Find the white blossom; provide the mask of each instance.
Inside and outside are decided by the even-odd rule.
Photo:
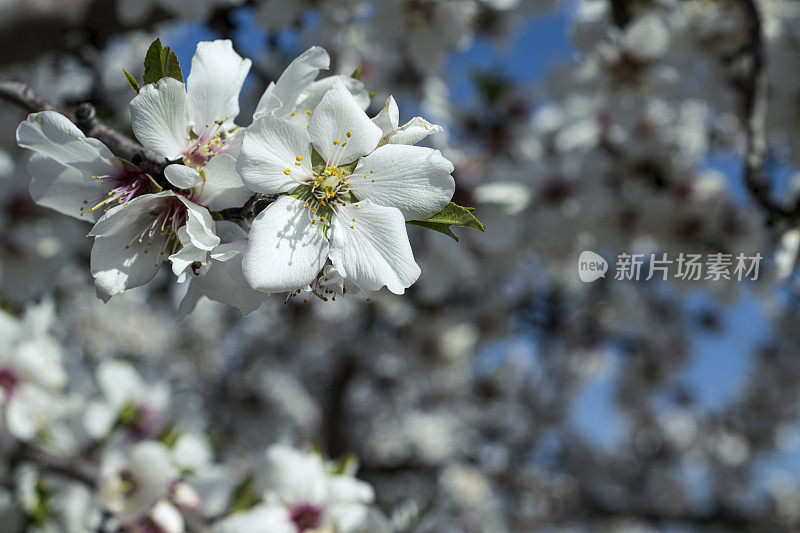
[[[425,148],[396,145],[378,146],[383,131],[371,122],[342,84],[337,82],[326,94],[315,111],[307,128],[269,116],[259,119],[248,130],[238,165],[243,181],[253,190],[265,193],[293,193],[280,197],[254,220],[249,237],[249,246],[243,261],[245,278],[254,288],[267,292],[291,291],[312,283],[329,257],[340,274],[365,290],[376,290],[385,284],[392,292],[401,293],[417,279],[420,271],[413,259],[405,228],[404,220],[425,219],[440,211],[453,195],[452,164],[437,151]],[[316,170],[312,166],[312,149],[317,150],[325,165]],[[356,167],[351,171],[340,168],[354,163]]]

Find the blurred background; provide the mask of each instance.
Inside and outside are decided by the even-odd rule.
[[[128,103],[133,96],[121,69],[141,79],[143,54],[155,36],[176,51],[186,76],[198,41],[226,38],[254,63],[242,94],[239,124],[246,127],[263,91],[295,57],[314,44],[332,54],[331,73],[349,74],[360,66],[364,85],[375,93],[369,113],[372,117],[391,93],[399,103],[401,123],[418,114],[446,129],[425,141],[455,163],[456,203],[475,206],[487,232],[457,231],[461,242],[410,227],[411,243],[423,275],[404,296],[382,293],[305,304],[276,295],[250,316],[206,299],[182,322],[175,317],[184,290],[165,266],[152,283],[102,303],[95,295],[89,268],[88,225],[36,206],[29,197],[26,151],[16,147],[14,130],[28,112],[0,100],[0,392],[10,384],[2,369],[18,364],[54,374],[44,398],[31,399],[20,414],[0,416],[0,516],[35,531],[90,531],[65,518],[97,505],[93,477],[72,475],[96,469],[106,449],[189,432],[208,441],[226,498],[208,517],[223,514],[258,454],[273,442],[317,446],[330,458],[353,452],[359,459],[358,477],[374,486],[376,505],[393,531],[438,532],[797,530],[800,526],[800,314],[796,268],[800,238],[800,176],[796,172],[800,127],[800,3],[787,0],[54,0],[0,0],[0,78],[27,83],[37,94],[67,108],[91,101],[105,122],[131,135]],[[762,254],[758,279],[615,280],[616,258],[621,254]],[[124,403],[138,413],[100,438],[87,429],[87,412],[106,395],[99,368],[121,361],[132,376]],[[583,250],[596,251],[610,263],[606,277],[586,284],[578,277],[578,257]],[[48,491],[24,490],[23,464]]]

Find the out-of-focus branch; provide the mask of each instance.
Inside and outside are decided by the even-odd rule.
[[[609,0],[614,24],[621,29],[625,28],[631,19],[629,0]]]
[[[600,503],[592,498],[583,502],[589,513],[589,518],[604,520],[623,520],[644,521],[655,525],[674,524],[687,525],[694,528],[718,528],[722,530],[781,530],[780,525],[774,522],[769,514],[750,516],[738,513],[732,509],[720,508],[705,512],[668,513],[644,507],[639,507],[619,509]],[[568,520],[573,520],[575,516],[570,516]]]
[[[747,72],[741,81],[741,89],[747,141],[746,148],[744,171],[745,184],[752,197],[765,211],[771,223],[780,218],[788,218],[792,216],[792,210],[785,207],[772,198],[769,184],[764,175],[764,156],[766,149],[765,126],[767,103],[766,91],[767,87],[766,73],[764,68],[765,58],[763,43],[762,22],[759,10],[754,0],[740,0],[749,23],[748,43],[742,54],[747,63]]]
[[[17,464],[25,462],[30,462],[36,464],[41,470],[49,472],[71,479],[82,482],[91,487],[97,486],[98,473],[93,465],[89,464],[78,459],[74,460],[66,460],[51,454],[28,444],[21,444],[14,453],[10,456],[9,461],[12,467]]]
[[[59,108],[47,100],[39,96],[28,86],[22,83],[0,78],[0,99],[3,99],[29,112],[49,111],[57,111],[74,121],[74,117],[67,111]]]
[[[747,73],[740,82],[745,130],[747,139],[744,166],[744,174],[745,184],[751,196],[765,213],[770,224],[780,221],[796,222],[800,217],[800,199],[792,206],[786,206],[773,198],[770,185],[764,173],[765,154],[767,149],[766,136],[766,117],[768,101],[767,91],[768,87],[765,65],[766,59],[763,38],[762,18],[756,0],[739,0],[749,23],[747,45],[740,53],[746,61]]]

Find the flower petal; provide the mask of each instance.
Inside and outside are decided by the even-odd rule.
[[[283,117],[289,114],[294,108],[297,100],[301,94],[315,79],[319,74],[320,70],[328,70],[330,63],[330,58],[326,50],[318,46],[313,46],[299,56],[289,64],[275,84],[269,87],[260,100],[254,116],[256,118],[270,114],[279,117]]]
[[[220,239],[215,233],[215,223],[208,210],[204,207],[198,205],[183,197],[178,196],[179,200],[187,207],[187,219],[186,223],[187,233],[190,238],[193,245],[203,250],[209,251],[220,243]]]
[[[430,135],[443,131],[441,126],[430,123],[422,117],[414,117],[405,124],[397,128],[386,137],[389,144],[398,144],[413,145],[421,141]]]
[[[315,148],[330,166],[337,166],[350,163],[374,150],[382,136],[381,129],[373,123],[359,106],[354,98],[341,81],[337,81],[323,97],[319,105],[314,109],[309,126],[310,137]]]
[[[51,111],[30,114],[25,121],[19,124],[16,133],[17,142],[21,147],[30,149],[47,156],[62,164],[79,170],[85,173],[86,177],[93,175],[107,175],[115,172],[117,168],[112,161],[114,156],[111,152],[103,143],[96,139],[86,137],[71,121],[61,114]]]
[[[237,307],[245,317],[260,307],[268,297],[265,293],[253,290],[245,280],[242,267],[242,258],[248,246],[248,240],[240,240],[232,243],[219,245],[212,252],[212,257],[221,259],[213,259],[209,263],[209,268],[201,275],[192,280],[192,287],[210,299]]]
[[[242,147],[242,151],[238,159],[237,168],[245,185],[253,191],[267,193],[278,193],[291,191],[301,181],[311,176],[311,149],[308,133],[304,127],[282,119],[266,116],[255,121],[246,131]]]
[[[96,237],[91,252],[90,268],[95,280],[96,290],[99,297],[107,302],[113,295],[144,284],[154,277],[163,258],[159,252],[164,244],[163,236],[156,234],[154,240],[140,242],[138,237],[153,220],[151,211],[158,208],[167,196],[174,196],[170,191],[138,197],[132,200],[126,205],[117,206],[108,211],[95,225],[89,234]]]
[[[212,127],[214,122],[220,120],[226,123],[232,123],[239,113],[239,94],[251,66],[251,61],[240,56],[234,51],[231,40],[216,40],[212,42],[199,42],[192,61],[190,74],[187,79],[189,113],[198,135],[207,123]]]
[[[164,78],[153,84],[145,85],[130,103],[130,108],[133,130],[137,139],[146,147],[169,159],[175,159],[182,156],[187,146],[186,138],[188,133],[187,100],[184,84],[172,78]]]
[[[36,152],[29,161],[28,170],[32,177],[29,187],[30,193],[33,199],[37,204],[54,210],[63,214],[95,223],[102,213],[100,210],[89,212],[88,208],[95,204],[108,191],[108,187],[99,180],[91,180],[82,172],[74,168],[63,165],[51,158]]]
[[[178,283],[183,283],[186,278],[188,269],[193,263],[198,262],[202,264],[207,260],[208,251],[197,247],[192,243],[186,226],[182,226],[177,233],[179,239],[183,246],[179,251],[169,256],[169,259],[172,264],[172,270],[178,279]]]
[[[455,183],[451,173],[454,169],[453,164],[442,156],[438,150],[414,146],[388,144],[379,148],[359,162],[350,180],[353,193],[360,199],[369,199],[379,205],[398,208],[407,220],[424,220],[436,214],[446,206],[454,194]]]
[[[399,109],[392,95],[387,98],[387,99],[383,108],[372,120],[377,126],[381,128],[383,136],[386,136],[396,130],[399,124]]]
[[[414,260],[407,233],[403,216],[397,209],[376,205],[368,200],[338,208],[334,222],[329,255],[333,264],[343,277],[350,280],[362,289],[370,291],[379,290],[384,284],[394,294],[402,294],[406,288],[413,284],[420,275],[420,269]]]
[[[113,234],[131,230],[131,226],[142,226],[141,222],[146,218],[149,212],[158,208],[165,198],[177,196],[171,191],[164,191],[159,193],[144,195],[133,199],[126,205],[118,205],[109,210],[95,225],[89,232],[89,236],[98,237],[109,236]]]
[[[312,222],[302,202],[287,196],[281,196],[256,217],[252,224],[249,236],[249,245],[243,260],[243,270],[245,279],[255,289],[266,292],[283,292],[300,288],[312,282],[326,261],[329,245],[320,227]]]
[[[327,92],[335,83],[341,82],[354,98],[360,109],[365,110],[370,106],[371,99],[364,83],[348,75],[336,74],[317,80],[310,84],[300,97],[297,104],[298,115],[301,115],[300,111],[304,111],[308,109],[314,110]]]
[[[254,193],[245,187],[236,169],[236,160],[232,155],[222,154],[212,158],[204,168],[205,179],[200,188],[198,202],[213,211],[242,206]]]
[[[181,189],[190,189],[202,183],[203,181],[202,176],[194,168],[179,164],[170,164],[164,170],[165,177],[171,184]]]

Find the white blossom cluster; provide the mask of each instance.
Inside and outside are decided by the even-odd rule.
[[[316,80],[320,71],[329,68],[330,58],[324,49],[314,46],[293,61],[261,97],[249,127],[238,127],[239,93],[252,63],[235,53],[230,40],[199,43],[186,84],[169,76],[142,87],[130,104],[133,132],[144,147],[167,159],[163,182],[131,162],[116,157],[101,141],[87,137],[66,117],[52,110],[32,114],[17,129],[17,144],[35,152],[29,163],[31,195],[38,204],[93,223],[91,267],[99,297],[106,301],[115,295],[149,282],[167,259],[179,281],[190,285],[180,311],[188,314],[202,295],[235,306],[247,315],[263,304],[265,293],[310,291],[319,296],[378,290],[383,286],[400,295],[420,276],[405,229],[406,220],[427,220],[447,206],[454,193],[453,165],[436,150],[413,146],[441,128],[418,117],[400,126],[398,106],[390,96],[383,110],[371,120],[364,111],[370,98],[359,81],[339,75]],[[244,229],[224,216],[225,210],[242,209],[255,193],[278,196]]]

